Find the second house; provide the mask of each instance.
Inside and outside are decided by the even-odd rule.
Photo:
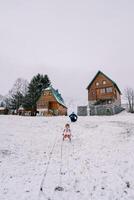
[[[43,90],[41,95],[38,101],[37,102],[37,113],[38,111],[39,115],[46,116],[54,116],[63,115],[67,115],[67,108],[61,95],[58,90],[56,90],[51,86],[49,86],[49,87]]]

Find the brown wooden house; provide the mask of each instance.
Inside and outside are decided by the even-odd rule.
[[[5,115],[9,113],[9,110],[8,109],[4,107],[0,107],[0,115]]]
[[[92,115],[96,114],[100,115],[107,114],[114,114],[119,112],[122,110],[121,107],[121,92],[116,83],[103,73],[104,72],[99,71],[98,72],[90,83],[87,88],[88,92],[88,109]]]
[[[54,116],[63,115],[67,115],[67,108],[61,95],[58,91],[59,90],[55,90],[52,86],[47,87],[49,88],[44,89],[40,97],[37,102],[37,113],[38,111],[39,115],[46,116]]]

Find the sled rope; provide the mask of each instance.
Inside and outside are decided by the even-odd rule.
[[[61,146],[61,150],[60,157],[61,161],[60,166],[60,172],[59,170],[60,176],[60,187],[62,183],[62,167],[63,153],[63,141],[62,139]]]
[[[55,196],[55,192],[58,191],[62,191],[63,187],[62,189],[62,167],[63,153],[63,139],[60,146],[60,153],[59,151],[60,155],[60,160],[59,173],[59,183],[55,188],[52,195],[52,200]]]
[[[41,192],[45,195],[43,191],[43,185],[44,185],[47,174],[50,163],[54,149],[57,141],[57,136],[54,141],[54,143],[49,154],[49,156],[46,168],[44,173],[43,178],[41,182],[40,188],[39,197],[40,199],[40,194]]]

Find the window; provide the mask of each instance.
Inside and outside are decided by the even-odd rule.
[[[44,96],[51,95],[52,94],[51,91],[45,91],[44,94]]]
[[[106,81],[104,79],[102,83],[103,83],[104,86],[106,83]]]
[[[96,86],[99,86],[99,82],[96,82]]]
[[[101,88],[103,89],[100,89],[100,93],[102,94],[106,93],[106,92],[105,88]]]
[[[106,87],[106,92],[109,93],[113,92],[112,91],[112,87],[108,87],[107,89]]]

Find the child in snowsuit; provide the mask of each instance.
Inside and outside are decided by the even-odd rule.
[[[63,132],[63,142],[64,140],[64,139],[68,138],[71,142],[71,134],[70,125],[68,124],[66,124],[64,129]]]

